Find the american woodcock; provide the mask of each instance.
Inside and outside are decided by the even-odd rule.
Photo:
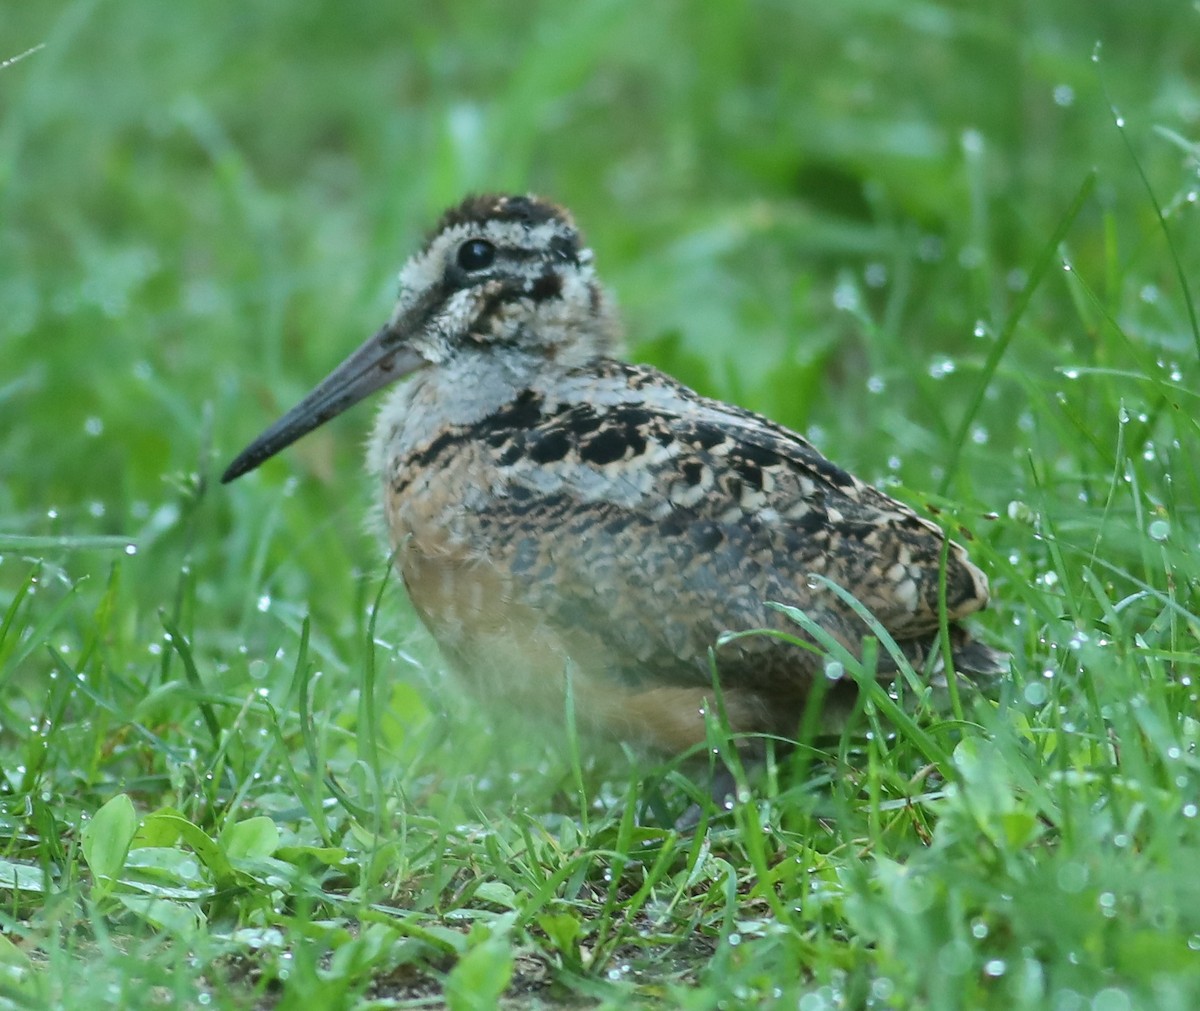
[[[943,563],[953,665],[964,673],[999,673],[1005,659],[957,624],[989,599],[986,578],[936,525],[828,461],[807,440],[760,415],[700,395],[655,369],[617,359],[617,319],[569,212],[534,196],[479,196],[449,210],[400,275],[401,295],[389,322],[231,464],[222,481],[233,480],[378,388],[408,375],[380,410],[369,449],[370,466],[382,479],[386,519],[405,586],[419,615],[450,662],[477,688],[530,712],[562,714],[568,676],[578,722],[665,752],[680,752],[705,740],[705,707],[715,694],[708,651],[715,646],[724,705],[732,731],[794,735],[813,681],[825,670],[822,654],[764,634],[717,644],[724,630],[776,629],[804,638],[799,628],[767,602],[795,605],[844,646],[858,653],[869,627],[818,575],[846,589],[872,612],[915,664],[940,656],[938,586]]]

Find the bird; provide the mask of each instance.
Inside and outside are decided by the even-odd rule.
[[[561,717],[569,704],[578,726],[656,753],[675,756],[703,746],[715,700],[734,735],[792,737],[835,644],[858,656],[871,629],[838,586],[868,610],[914,666],[932,673],[947,650],[940,633],[946,626],[954,671],[980,679],[1005,671],[1006,654],[980,640],[962,621],[988,604],[988,579],[936,523],[831,462],[802,436],[757,413],[702,395],[657,369],[624,361],[618,316],[579,229],[567,209],[534,195],[486,194],[470,196],[446,212],[399,274],[399,297],[388,322],[231,462],[221,481],[230,483],[379,388],[404,379],[383,401],[368,444],[369,468],[380,482],[386,527],[407,595],[447,662],[485,701],[503,701],[532,721]],[[822,634],[804,630],[775,604],[801,610]],[[762,628],[777,634],[726,636]]]

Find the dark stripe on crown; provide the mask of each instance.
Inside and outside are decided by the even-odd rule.
[[[574,233],[576,228],[568,211],[551,202],[531,195],[482,194],[469,196],[461,203],[445,212],[429,237],[455,226],[466,224],[480,224],[491,220],[515,222],[531,227],[553,221],[559,223]]]

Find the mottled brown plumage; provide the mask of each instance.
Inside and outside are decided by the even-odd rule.
[[[390,323],[230,467],[228,481],[390,379],[412,373],[380,411],[370,458],[383,483],[385,514],[404,581],[414,605],[446,656],[480,691],[532,711],[561,714],[568,675],[580,722],[663,751],[680,751],[705,739],[703,707],[713,694],[708,654],[723,631],[770,628],[801,634],[769,601],[796,605],[855,653],[869,629],[816,575],[853,592],[918,665],[933,651],[938,635],[938,581],[945,536],[912,510],[832,464],[800,436],[758,415],[705,398],[656,370],[615,359],[616,325],[586,249],[567,212],[535,197],[473,197],[449,212],[401,275],[402,295]],[[753,635],[717,647],[725,706],[733,730],[793,734],[823,657],[773,637]],[[946,554],[946,603],[956,668],[971,673],[996,673],[1004,659],[956,624],[987,603],[987,580],[953,542]]]

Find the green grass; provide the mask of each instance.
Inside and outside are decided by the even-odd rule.
[[[1200,524],[1199,119],[1196,9],[1181,3],[666,3],[351,5],[289,3],[0,2],[0,59],[44,47],[0,70],[0,1000],[14,1007],[313,1008],[555,1006],[1191,1009],[1200,1006]],[[419,628],[366,520],[376,491],[359,464],[370,408],[353,411],[230,488],[215,483],[223,463],[386,317],[397,268],[444,205],[477,188],[538,190],[574,208],[621,303],[634,356],[811,434],[833,458],[960,530],[991,579],[996,603],[979,624],[1014,653],[1014,674],[989,697],[964,692],[961,719],[877,692],[838,742],[772,764],[729,816],[692,836],[664,830],[692,795],[678,768],[534,732],[461,696]]]

